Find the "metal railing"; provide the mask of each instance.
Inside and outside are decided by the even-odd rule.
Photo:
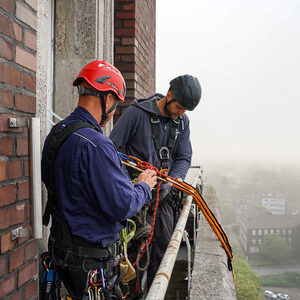
[[[183,237],[186,224],[188,218],[192,203],[192,197],[190,194],[185,201],[183,208],[170,241],[161,263],[154,279],[145,300],[163,300],[165,296],[170,280],[177,256],[181,242]],[[194,180],[193,186],[196,186],[200,178],[201,174],[201,169],[199,168],[197,175]]]

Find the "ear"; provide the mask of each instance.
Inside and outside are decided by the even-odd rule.
[[[174,98],[173,95],[172,91],[169,90],[167,93],[166,98],[167,98],[167,102],[173,99]]]

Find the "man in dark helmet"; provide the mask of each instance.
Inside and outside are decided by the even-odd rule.
[[[133,185],[123,171],[120,160],[115,147],[109,138],[103,135],[102,128],[113,115],[118,102],[124,101],[125,93],[125,83],[120,71],[108,62],[95,60],[84,67],[78,75],[73,84],[78,88],[79,98],[77,108],[65,119],[53,127],[45,142],[42,158],[42,179],[48,189],[48,199],[42,223],[47,226],[52,215],[51,234],[49,240],[49,252],[56,264],[59,275],[73,299],[90,299],[87,295],[83,298],[89,284],[88,275],[90,270],[97,270],[97,274],[92,281],[97,284],[97,291],[103,292],[106,299],[122,299],[118,284],[120,273],[120,256],[119,233],[126,224],[126,220],[140,210],[143,205],[151,198],[151,191],[156,183],[156,172],[148,170],[144,171],[138,178],[137,183]]]
[[[185,113],[186,110],[193,111],[199,102],[201,97],[201,87],[197,78],[190,75],[181,75],[170,81],[170,87],[166,95],[156,94],[146,99],[140,99],[131,104],[122,115],[114,127],[110,135],[111,139],[117,148],[125,147],[126,153],[148,162],[173,177],[184,179],[191,164],[192,150],[190,139],[189,119]],[[163,184],[160,189],[159,204],[156,218],[150,259],[150,263],[147,274],[147,286],[150,287],[168,244],[174,229],[175,217],[178,207],[174,191],[169,184]],[[148,222],[151,217],[152,210],[150,206],[148,213]],[[128,169],[131,176],[137,175]],[[140,295],[136,295],[131,298],[139,299]]]

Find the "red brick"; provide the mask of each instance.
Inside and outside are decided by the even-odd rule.
[[[133,54],[134,52],[134,46],[130,45],[131,46],[119,46],[115,47],[115,53],[118,54]]]
[[[118,19],[135,19],[135,11],[131,12],[116,12],[115,14],[115,18]]]
[[[10,37],[15,40],[20,41],[22,40],[22,28],[17,24],[12,21],[5,16],[1,14],[0,15],[0,24],[1,32],[5,35]]]
[[[0,207],[10,204],[14,203],[16,200],[16,193],[15,184],[11,184],[4,186],[0,186]]]
[[[0,181],[2,181],[6,180],[6,161],[0,161]]]
[[[13,48],[12,44],[5,40],[1,38],[0,39],[0,57],[2,57],[10,61],[13,59]]]
[[[135,27],[135,20],[124,20],[123,25],[125,27]]]
[[[122,62],[134,62],[135,60],[135,56],[133,55],[122,55]]]
[[[0,137],[0,155],[7,156],[11,156],[13,153],[13,139],[10,137]]]
[[[23,299],[22,290],[19,290],[18,292],[14,294],[10,297],[6,300],[21,300]]]
[[[24,33],[24,42],[25,46],[26,46],[36,51],[37,49],[37,39],[36,35],[31,32],[27,30],[25,30]]]
[[[23,137],[21,138],[17,138],[17,147],[16,152],[17,156],[29,155],[28,154],[28,137],[23,138]]]
[[[7,273],[7,258],[8,257],[4,256],[0,258],[0,277],[6,273]]]
[[[135,68],[135,65],[133,64],[125,63],[123,64],[119,64],[117,68],[123,73],[123,71],[128,72],[134,72]],[[128,94],[126,91],[126,96],[127,98]]]
[[[12,108],[13,106],[13,95],[11,91],[0,89],[0,106],[9,107],[7,108]]]
[[[37,280],[35,280],[30,283],[30,284],[25,287],[25,299],[29,299],[33,296],[36,295],[38,290],[37,289]]]
[[[7,11],[8,12],[12,14],[13,13],[14,5],[14,0],[0,0],[0,7]]]
[[[0,226],[0,230],[5,229],[9,227],[20,223],[24,221],[24,212],[25,204],[19,204],[21,205],[17,205],[14,207],[7,208],[0,211],[0,219],[1,221]],[[1,249],[2,247],[2,242],[1,244]]]
[[[36,11],[37,11],[37,5],[38,7],[37,0],[26,0],[25,2],[30,6]]]
[[[36,71],[36,57],[34,54],[30,53],[18,46],[16,46],[16,54],[15,59],[16,63],[17,63],[31,70]]]
[[[16,1],[16,18],[27,24],[35,30],[37,30],[37,20],[36,13],[32,12],[32,10],[30,9],[22,3],[18,1]]]
[[[22,94],[16,94],[15,97],[15,103],[16,109],[22,111],[32,113],[36,113],[36,98]]]
[[[131,37],[131,38],[124,37],[126,38],[122,38],[122,45],[134,45],[135,43],[135,38]]]
[[[9,264],[9,270],[10,272],[18,268],[23,264],[24,260],[24,247],[22,247],[17,250],[10,253]]]
[[[18,118],[18,116],[11,114],[0,114],[0,131],[5,132],[24,132],[24,128],[9,128],[8,125],[8,119],[11,118]]]
[[[135,3],[125,3],[127,4],[123,4],[122,9],[123,7],[123,10],[127,11],[131,10],[135,10]]]
[[[21,172],[21,161],[19,160],[10,160],[12,161],[8,161],[8,169],[7,176],[8,174],[8,179],[15,179],[21,177],[22,173]]]
[[[18,287],[22,286],[25,283],[31,279],[37,274],[37,264],[35,260],[28,265],[26,267],[19,271],[18,278]]]
[[[18,201],[26,199],[30,198],[29,197],[29,181],[25,181],[23,182],[19,182],[17,183],[18,191],[18,198],[17,196]]]
[[[131,37],[135,36],[135,28],[118,28],[116,29],[115,30],[115,36],[127,36],[125,37],[133,36]]]
[[[32,76],[27,73],[23,72],[23,86],[25,89],[35,93],[36,91],[36,77]]]
[[[5,66],[4,64],[0,62],[0,82],[3,83],[4,83],[5,79]]]
[[[26,244],[25,253],[25,259],[28,260],[26,259],[30,259],[32,258],[38,254],[38,250],[37,241],[35,240],[33,241],[27,245]]]
[[[28,160],[24,160],[24,176],[27,176],[25,177],[29,176],[29,164]]]
[[[7,66],[6,71],[6,83],[11,86],[21,87],[21,74],[20,70],[17,69],[9,66]]]
[[[0,299],[4,298],[4,296],[5,296],[12,292],[15,288],[15,278],[14,274],[12,275],[6,279],[0,282]]]
[[[6,233],[1,236],[1,254],[2,254],[12,249],[15,245],[15,241],[12,241],[11,238],[11,233],[9,232]]]

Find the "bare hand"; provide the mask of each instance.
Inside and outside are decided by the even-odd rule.
[[[151,191],[153,189],[157,182],[156,172],[154,170],[150,170],[148,169],[144,171],[138,176],[136,182],[143,182],[147,183],[150,187]]]

